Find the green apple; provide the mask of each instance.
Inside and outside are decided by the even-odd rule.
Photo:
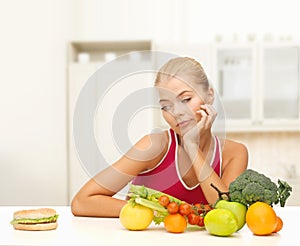
[[[238,225],[237,231],[241,229],[244,226],[246,222],[246,217],[247,207],[244,205],[238,202],[232,202],[225,200],[221,200],[216,203],[215,208],[219,209],[217,208],[227,209],[234,213],[237,219]]]
[[[228,209],[224,209],[220,208],[221,209],[215,209],[211,210],[206,214],[204,218],[204,222],[205,228],[210,234],[218,236],[229,236],[235,232],[237,231],[238,226],[237,219],[234,213],[232,212]]]

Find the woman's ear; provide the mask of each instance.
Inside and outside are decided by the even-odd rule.
[[[213,88],[210,87],[208,90],[207,97],[207,103],[211,105],[214,103],[214,92]]]

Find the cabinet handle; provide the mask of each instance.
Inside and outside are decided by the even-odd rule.
[[[219,94],[222,98],[223,97],[224,89],[223,72],[221,71],[219,71],[219,83],[218,81],[219,85]]]

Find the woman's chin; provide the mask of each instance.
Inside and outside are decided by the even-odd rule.
[[[178,126],[178,134],[181,136],[183,136],[192,129],[195,125],[194,124],[190,124],[184,127],[179,128]]]

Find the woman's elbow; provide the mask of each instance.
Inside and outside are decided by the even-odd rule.
[[[83,216],[82,210],[83,204],[82,199],[81,199],[77,196],[76,196],[72,199],[71,204],[71,211],[74,216]]]

